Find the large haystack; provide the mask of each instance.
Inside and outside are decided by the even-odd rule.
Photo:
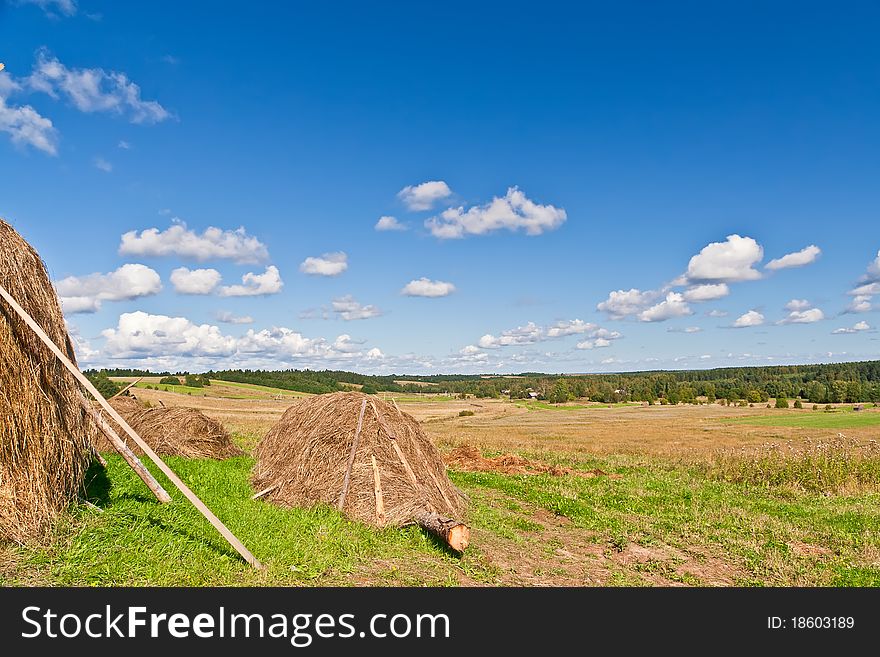
[[[84,473],[91,459],[89,439],[90,421],[78,401],[79,390],[75,381],[56,358],[4,301],[0,300],[0,538],[24,541],[41,533],[61,511],[73,501],[82,487]],[[75,356],[55,291],[39,255],[8,223],[0,219],[0,283],[36,321],[67,356],[75,362]]]
[[[158,454],[191,458],[208,458],[220,460],[242,455],[243,451],[236,446],[221,423],[194,409],[179,407],[145,408],[138,402],[125,397],[116,397],[110,403],[114,408],[146,443]],[[114,421],[110,420],[111,425],[136,455],[143,455],[142,451]],[[95,440],[96,448],[100,451],[108,451],[114,448],[102,433],[97,433]]]
[[[256,448],[257,463],[252,478],[253,487],[261,492],[271,488],[264,498],[278,504],[289,506],[310,506],[321,503],[337,506],[343,488],[363,402],[367,402],[342,511],[352,519],[380,526],[410,524],[427,512],[459,519],[463,510],[461,495],[448,479],[441,456],[414,418],[388,403],[358,392],[340,392],[303,399],[287,410]]]

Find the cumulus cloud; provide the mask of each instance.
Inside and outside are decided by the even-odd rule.
[[[546,336],[551,338],[560,337],[564,337],[570,335],[582,334],[597,329],[595,324],[583,321],[579,319],[560,321],[546,329]]]
[[[871,328],[867,322],[863,321],[860,321],[851,327],[844,327],[838,328],[832,331],[832,334],[854,334],[870,330]]]
[[[821,249],[815,245],[810,245],[799,251],[794,252],[772,260],[765,265],[765,269],[772,270],[776,270],[795,267],[799,267],[811,264],[821,255]]]
[[[611,319],[622,319],[628,316],[637,314],[645,309],[659,297],[660,293],[656,291],[642,291],[635,288],[628,290],[619,290],[610,292],[608,299],[598,304],[597,309],[608,314]]]
[[[373,305],[364,305],[359,302],[351,295],[347,295],[339,298],[333,299],[332,304],[332,309],[337,316],[345,321],[368,319],[378,317],[382,315],[382,311],[377,307]]]
[[[696,326],[690,326],[686,327],[672,327],[667,329],[667,332],[676,333],[694,334],[695,333],[702,332],[703,328]]]
[[[742,237],[736,234],[728,235],[725,242],[710,243],[689,260],[686,276],[690,282],[735,282],[758,279],[762,276],[754,267],[763,257],[763,248],[752,237]]]
[[[672,318],[694,314],[686,302],[682,294],[673,292],[669,292],[663,301],[643,311],[638,314],[638,319],[643,322],[656,322],[665,321]]]
[[[253,317],[246,315],[241,316],[227,311],[221,311],[216,314],[217,321],[228,324],[239,325],[250,324],[254,323]]]
[[[381,216],[374,227],[376,231],[404,231],[408,229],[408,227],[400,222],[393,216]]]
[[[728,285],[724,283],[718,284],[705,284],[693,286],[684,291],[683,296],[685,301],[699,303],[718,299],[727,296],[730,291]]]
[[[579,349],[589,349],[600,347],[610,346],[610,341],[622,338],[621,332],[609,330],[579,319],[556,322],[549,326],[541,326],[529,321],[526,325],[503,331],[499,336],[488,334],[481,337],[477,344],[479,348],[492,349],[503,347],[528,345],[574,335],[580,335],[588,338],[577,345]]]
[[[326,253],[319,257],[307,257],[300,265],[300,271],[309,275],[324,276],[336,276],[344,272],[348,267],[347,254],[343,252],[335,252],[333,253]]]
[[[268,266],[263,274],[258,274],[250,272],[242,276],[242,285],[224,286],[219,289],[219,296],[228,297],[259,296],[277,294],[283,289],[283,283],[278,268],[273,265]]]
[[[423,297],[434,298],[447,296],[455,292],[456,288],[452,283],[438,280],[431,280],[425,277],[410,281],[402,288],[401,293],[405,296]]]
[[[533,344],[543,339],[544,334],[544,330],[533,322],[530,322],[524,326],[519,327],[502,332],[500,336],[495,336],[491,334],[487,334],[481,337],[478,342],[478,346],[485,349],[492,349],[507,346],[515,346]]]
[[[107,274],[95,273],[80,277],[72,276],[56,281],[55,286],[62,303],[64,310],[68,314],[100,311],[102,302],[127,300],[158,294],[162,288],[160,276],[156,271],[142,264],[126,264]]]
[[[123,116],[135,124],[152,124],[169,119],[173,116],[159,102],[142,100],[140,87],[129,80],[125,74],[113,71],[108,72],[101,68],[83,69],[68,68],[55,57],[50,56],[47,51],[43,50],[37,54],[37,61],[27,82],[30,89],[45,93],[54,98],[63,96],[79,110],[86,113],[105,112]]]
[[[813,304],[807,300],[803,299],[792,299],[785,305],[785,309],[791,311],[800,311],[808,309],[813,307]]]
[[[186,318],[147,314],[141,311],[122,314],[119,318],[117,327],[103,331],[101,335],[105,338],[104,351],[110,358],[142,358],[159,354],[178,356],[232,356],[236,350],[236,338],[223,335],[218,327],[206,324],[196,325]]]
[[[397,195],[409,210],[414,211],[419,211],[428,210],[434,207],[435,203],[450,196],[452,192],[448,185],[443,181],[428,181],[417,185],[404,187]]]
[[[214,292],[222,279],[221,275],[216,269],[199,269],[191,270],[185,267],[180,267],[172,271],[170,279],[177,293],[189,295],[208,295]]]
[[[576,344],[576,348],[582,350],[589,350],[597,348],[603,348],[611,346],[611,341],[607,339],[602,338],[598,338],[593,340],[587,340],[581,341]]]
[[[763,314],[755,310],[751,310],[736,319],[732,326],[735,328],[743,328],[763,325],[765,319]]]
[[[20,105],[8,104],[7,100],[9,95],[21,88],[5,71],[0,71],[0,131],[8,134],[13,144],[20,148],[31,147],[53,156],[57,154],[58,134],[51,120],[41,115],[31,105]]]
[[[715,318],[720,318],[728,316],[728,312],[716,309],[708,312],[707,316]]]
[[[825,319],[825,316],[822,310],[818,308],[810,308],[806,310],[792,310],[787,317],[777,322],[780,324],[799,324],[814,323]]]
[[[267,260],[269,256],[267,247],[255,237],[249,236],[243,227],[234,230],[225,230],[215,227],[209,227],[199,234],[189,228],[183,223],[177,223],[162,232],[157,228],[151,228],[140,231],[129,231],[122,235],[119,250],[120,254],[152,257],[173,256],[202,262],[211,259],[228,259],[240,264],[255,264]]]
[[[872,302],[873,296],[880,294],[880,251],[878,251],[877,256],[868,266],[866,273],[862,278],[862,284],[849,291],[848,295],[853,296],[853,300],[844,312],[849,313],[858,313],[869,312],[875,308]]]
[[[872,296],[868,295],[856,295],[844,311],[846,313],[861,313],[870,312],[874,307],[872,303]]]
[[[481,235],[503,229],[513,231],[523,230],[527,235],[535,236],[559,227],[567,218],[565,210],[551,205],[540,205],[530,200],[516,187],[510,187],[504,197],[496,197],[490,202],[481,206],[449,208],[439,215],[426,220],[425,225],[433,236],[442,239],[451,239],[462,238],[468,235]]]

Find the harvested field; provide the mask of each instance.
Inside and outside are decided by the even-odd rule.
[[[472,472],[493,472],[511,475],[524,475],[545,474],[553,476],[564,476],[569,475],[581,477],[609,476],[613,478],[620,478],[618,474],[610,474],[598,468],[586,471],[577,470],[569,467],[549,464],[513,454],[507,454],[490,458],[484,457],[478,448],[471,446],[461,446],[454,449],[443,457],[448,466],[454,470]]]

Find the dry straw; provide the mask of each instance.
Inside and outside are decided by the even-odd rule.
[[[198,410],[180,407],[146,408],[131,397],[122,396],[111,399],[110,404],[157,454],[193,458],[208,458],[220,460],[242,455],[243,451],[236,446],[222,424]],[[114,449],[102,432],[95,432],[95,445],[100,452]],[[143,451],[131,441],[127,440],[124,432],[111,421],[113,427],[135,454],[142,455]]]
[[[345,392],[304,398],[289,409],[256,447],[257,462],[252,478],[254,489],[265,493],[265,499],[284,506],[337,505],[342,492],[362,406],[366,405],[350,471],[350,480],[341,510],[352,519],[379,526],[411,524],[426,513],[460,517],[463,511],[461,494],[448,479],[441,456],[414,418],[391,405],[361,393]]]
[[[49,527],[53,519],[75,499],[81,490],[85,471],[91,459],[90,433],[91,423],[78,401],[79,389],[62,365],[25,323],[5,304],[0,301],[0,538],[21,542],[37,537]],[[56,294],[43,263],[35,250],[7,223],[0,218],[0,283],[36,321],[71,360],[75,357]]]

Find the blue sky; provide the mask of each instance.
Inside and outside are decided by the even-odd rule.
[[[584,372],[877,359],[880,298],[880,43],[875,39],[880,11],[875,3],[747,3],[448,3],[420,6],[395,3],[340,3],[331,8],[294,3],[113,3],[88,0],[16,0],[0,7],[0,213],[38,248],[56,282],[82,364],[200,370],[227,367],[325,367],[371,372]]]

